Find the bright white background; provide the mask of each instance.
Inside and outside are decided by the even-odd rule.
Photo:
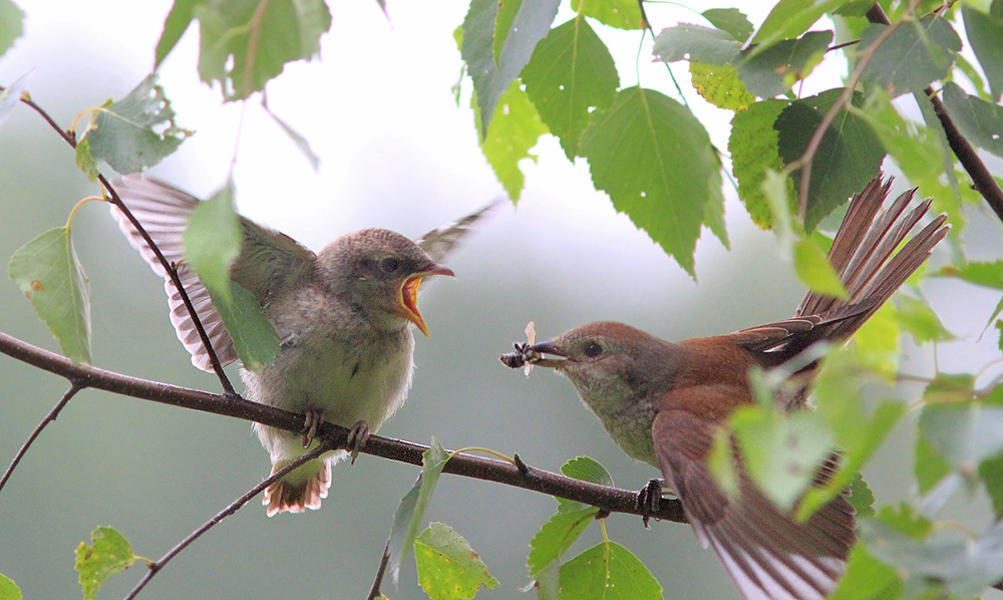
[[[697,284],[591,186],[585,161],[570,165],[553,139],[545,137],[535,149],[539,162],[524,161],[526,188],[517,208],[505,204],[449,262],[458,278],[427,285],[420,303],[432,336],[418,341],[416,382],[408,404],[381,432],[419,442],[435,435],[448,447],[482,445],[521,454],[529,463],[554,470],[568,458],[587,453],[607,465],[620,486],[637,488],[656,472],[621,455],[564,380],[539,370],[528,380],[496,362],[532,318],[543,338],[591,320],[622,320],[669,339],[715,334],[785,317],[803,293],[769,234],[755,230],[729,188],[727,215],[732,252],[708,235],[697,244]],[[389,23],[374,2],[330,2],[334,21],[318,62],[292,64],[268,87],[270,107],[309,139],[322,162],[317,173],[257,104],[220,106],[218,93],[196,79],[197,31],[189,31],[162,67],[161,80],[183,126],[198,132],[153,173],[202,196],[224,183],[235,146],[238,205],[243,214],[285,232],[316,249],[343,232],[380,225],[414,236],[479,207],[503,193],[477,147],[467,81],[459,108],[450,93],[462,66],[451,34],[464,16],[465,3],[391,2]],[[71,551],[97,525],[112,524],[131,540],[137,553],[154,558],[267,473],[267,457],[245,423],[88,391],[80,394],[41,438],[0,496],[0,571],[16,580],[28,598],[72,598],[79,594]],[[337,469],[331,495],[320,512],[267,519],[258,505],[249,506],[184,552],[144,591],[144,598],[362,597],[369,588],[394,509],[418,472],[413,468],[363,456],[355,466]],[[21,0],[28,17],[25,35],[0,61],[0,84],[31,71],[28,90],[65,127],[80,110],[123,95],[147,74],[169,2]],[[193,387],[215,389],[215,379],[191,368],[166,319],[161,286],[121,238],[102,207],[88,204],[74,223],[74,238],[92,282],[96,365]],[[62,224],[77,199],[97,192],[73,167],[71,150],[23,106],[0,128],[1,256],[8,257],[38,232]],[[483,598],[520,598],[528,540],[554,508],[549,497],[446,476],[429,510],[431,520],[445,520],[467,536],[502,584]],[[658,523],[645,532],[638,519],[614,515],[610,535],[636,552],[665,586],[667,598],[736,597],[712,553],[700,549],[686,526]],[[0,461],[5,462],[64,390],[62,380],[0,358]],[[942,370],[977,369],[999,355],[992,339],[974,342],[997,297],[966,288],[962,299],[941,283],[928,290],[947,323],[964,341],[942,347],[939,357]],[[665,67],[649,63],[650,38],[637,58],[640,33],[600,29],[616,59],[625,86],[634,85],[635,63],[643,85],[670,92]],[[870,482],[884,501],[910,496],[911,434],[902,426],[874,467]],[[56,345],[12,282],[0,280],[0,329],[49,348]],[[979,214],[971,224],[974,258],[998,257],[999,223]],[[688,97],[719,148],[726,148],[728,114]],[[699,18],[684,10],[660,8],[650,12],[656,28]],[[141,566],[113,579],[101,597],[120,597],[141,575]],[[837,63],[806,85],[805,94],[835,86],[843,67]],[[403,571],[399,598],[422,598],[410,560]],[[977,523],[986,516],[984,505],[959,498],[957,511]],[[925,347],[903,368],[928,374],[933,351]],[[761,22],[766,3],[750,2],[746,12]],[[578,551],[600,540],[597,528],[586,533]]]

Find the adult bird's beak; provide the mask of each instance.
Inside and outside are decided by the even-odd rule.
[[[405,318],[414,323],[423,334],[429,335],[428,329],[417,307],[417,292],[422,279],[427,276],[440,275],[455,277],[453,270],[435,263],[421,271],[414,273],[405,279],[401,285],[399,303],[400,314]]]
[[[557,359],[543,357],[533,361],[536,366],[555,368],[560,368],[568,361],[566,353],[553,341],[548,341],[532,345],[528,350],[539,355],[550,354],[561,358]]]

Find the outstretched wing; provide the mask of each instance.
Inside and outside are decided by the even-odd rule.
[[[855,538],[853,507],[843,498],[838,496],[820,509],[806,523],[799,523],[776,507],[745,474],[736,456],[736,464],[739,475],[738,493],[731,498],[720,488],[707,467],[706,457],[713,440],[712,425],[682,408],[660,410],[651,426],[656,455],[665,480],[682,502],[687,517],[701,543],[715,551],[746,600],[821,600],[834,589],[845,568],[845,561]],[[726,390],[701,387],[668,393],[677,397],[666,400],[673,406],[697,405],[684,396],[699,392],[701,402],[712,401],[706,395],[725,394]],[[832,466],[826,465],[818,481],[826,479]]]
[[[184,264],[183,235],[192,211],[200,204],[198,199],[170,185],[152,178],[137,176],[128,176],[114,183],[113,187],[133,215],[140,223],[168,261],[175,264],[181,281],[221,363],[226,365],[238,359],[231,340],[224,327],[220,316],[213,306],[208,292],[195,273]],[[263,306],[280,290],[310,275],[316,255],[285,235],[260,226],[242,217],[243,250],[231,269],[232,280],[253,293]],[[117,207],[111,206],[112,215],[129,242],[141,255],[154,272],[163,278],[169,305],[171,322],[179,339],[191,355],[193,365],[204,370],[211,370],[208,354],[179,293],[141,234]]]
[[[502,203],[504,199],[498,198],[483,207],[453,223],[435,229],[426,233],[415,240],[418,245],[429,254],[434,263],[442,263],[444,259],[474,227],[476,223]]]

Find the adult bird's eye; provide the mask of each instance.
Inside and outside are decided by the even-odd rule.
[[[388,274],[393,273],[399,269],[400,265],[400,261],[396,258],[392,256],[388,256],[380,260],[378,264],[380,270],[384,273]]]
[[[595,342],[591,342],[585,348],[584,352],[587,357],[593,358],[599,356],[603,350],[601,345]]]

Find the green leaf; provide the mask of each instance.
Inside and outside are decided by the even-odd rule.
[[[900,350],[899,340],[901,336],[900,323],[895,315],[894,307],[890,303],[886,303],[867,320],[861,328],[853,337],[852,343],[858,351],[861,358],[868,368],[890,381],[896,377],[899,364]]]
[[[983,460],[997,455],[1003,452],[1003,407],[985,405],[975,402],[961,404],[932,404],[925,406],[919,420],[919,434],[929,446],[931,450],[951,464],[953,468],[970,481],[974,479],[979,465]]]
[[[547,128],[542,123],[536,109],[520,86],[519,80],[514,80],[509,89],[499,99],[497,112],[480,144],[485,157],[509,196],[514,201],[518,199],[524,186],[524,176],[519,167],[520,160],[528,158],[535,161],[537,157],[528,151],[536,144],[539,137],[547,132]]]
[[[773,213],[765,197],[762,186],[768,169],[779,171],[784,165],[778,149],[778,133],[774,127],[774,122],[788,103],[782,100],[765,100],[751,105],[745,110],[736,112],[732,120],[728,148],[732,158],[732,170],[738,182],[739,196],[754,223],[764,229],[773,229]],[[793,199],[793,183],[785,177],[784,186],[788,191],[787,197]],[[794,210],[795,204],[791,200],[789,209]]]
[[[586,456],[578,456],[567,461],[561,468],[561,472],[568,477],[608,486],[614,485],[613,479],[604,466],[590,457]]]
[[[199,2],[194,8],[194,15],[200,22],[200,52],[198,68],[201,80],[209,84],[219,83],[225,101],[245,99],[255,92],[263,90],[266,83],[281,73],[286,63],[298,60],[307,60],[320,53],[320,36],[330,28],[331,16],[324,0],[274,0],[267,2],[256,0],[233,0],[228,2]]]
[[[22,594],[20,589],[13,580],[0,573],[0,600],[22,600]]]
[[[605,542],[591,548],[561,566],[560,571],[560,597],[564,600],[662,600],[662,588],[644,564],[623,546],[612,542]]]
[[[61,227],[48,230],[18,249],[11,258],[8,267],[9,276],[15,281],[58,341],[63,353],[74,361],[87,363],[91,362],[90,295],[88,281],[72,244],[69,227]]]
[[[574,19],[553,29],[537,46],[530,61],[522,71],[521,78],[525,85],[527,94],[535,106],[543,122],[558,139],[570,161],[577,155],[580,136],[588,123],[591,108],[606,108],[613,100],[619,80],[615,65],[607,47],[584,19]]]
[[[797,81],[804,79],[823,58],[833,37],[832,31],[808,32],[798,39],[784,40],[740,62],[738,74],[750,92],[757,96],[765,98],[788,92]]]
[[[905,330],[910,333],[918,345],[933,341],[948,341],[955,338],[943,325],[938,317],[928,304],[921,300],[902,294],[897,294],[895,302],[895,313],[899,322]]]
[[[753,26],[744,13],[735,8],[716,8],[703,11],[701,14],[715,27],[720,30],[728,32],[736,41],[744,43],[749,37],[753,30]]]
[[[1003,291],[1003,259],[992,262],[969,262],[960,266],[950,266],[942,268],[936,275],[956,277],[972,284]]]
[[[496,63],[498,63],[503,49],[504,44],[511,30],[512,24],[522,5],[523,0],[506,0],[500,2],[495,22],[493,49],[493,56]]]
[[[988,81],[994,99],[999,99],[1003,93],[1003,16],[985,14],[964,3],[961,8],[967,36],[973,52],[978,59]]]
[[[495,25],[500,3],[496,0],[473,0],[463,23],[463,36],[461,54],[473,81],[480,118],[480,137],[486,136],[497,105],[501,97],[529,61],[538,42],[548,34],[559,4],[558,0],[547,0],[521,3],[496,62],[494,50]]]
[[[721,108],[738,111],[747,109],[751,105],[755,103],[755,97],[747,90],[745,85],[739,77],[737,68],[733,65],[716,65],[694,61],[690,61],[689,66],[691,77],[691,82],[696,91],[709,102]]]
[[[449,456],[434,436],[422,457],[422,472],[412,489],[403,497],[395,514],[390,536],[390,560],[388,565],[394,585],[398,582],[400,567],[413,547],[420,526],[424,519],[424,515],[440,476]]]
[[[99,173],[97,162],[94,158],[90,150],[89,140],[85,137],[78,142],[75,151],[75,165],[87,176],[90,181],[95,181]]]
[[[530,552],[527,558],[527,567],[531,577],[537,577],[551,562],[559,560],[561,556],[580,536],[590,523],[594,522],[599,509],[593,506],[555,513],[539,530],[534,536],[530,543]]]
[[[1003,524],[996,524],[974,540],[956,530],[943,529],[924,539],[917,539],[879,520],[867,519],[860,522],[861,537],[867,544],[868,550],[877,558],[894,568],[906,581],[906,587],[912,591],[935,592],[937,597],[955,596],[960,597],[973,597],[982,593],[986,587],[997,582],[1003,574]]]
[[[23,22],[25,14],[12,0],[0,0],[0,55],[6,52],[23,33]]]
[[[694,275],[693,254],[709,202],[722,202],[719,161],[705,129],[689,110],[677,102],[655,91],[635,87],[620,91],[611,108],[595,111],[589,126],[582,134],[580,151],[588,160],[594,185],[609,194],[617,210],[625,213],[685,269]]]
[[[28,73],[25,73],[12,84],[4,89],[0,94],[0,124],[4,123],[15,107],[19,105],[22,93],[26,87]]]
[[[824,420],[835,437],[835,445],[841,449],[841,456],[837,468],[826,485],[812,488],[807,492],[798,509],[798,518],[807,517],[849,486],[853,486],[859,472],[871,458],[906,412],[907,405],[894,401],[882,401],[872,407],[865,404],[859,390],[873,384],[867,368],[867,359],[855,347],[844,347],[833,350],[826,356],[816,380],[815,393],[816,414]]]
[[[84,600],[90,600],[94,598],[101,587],[108,578],[127,569],[137,560],[127,540],[113,528],[109,526],[96,528],[91,534],[92,546],[82,541],[75,551],[76,557],[75,569],[79,574],[79,582],[82,587]]]
[[[485,564],[465,539],[449,526],[440,522],[433,522],[421,535],[417,537],[414,544],[419,584],[432,600],[465,600],[473,598],[481,586],[491,589],[497,587],[499,583],[489,572]]]
[[[241,254],[242,236],[239,220],[234,208],[233,199],[234,190],[232,178],[225,185],[206,201],[202,202],[192,211],[184,236],[185,260],[187,265],[195,271],[204,285],[220,300],[226,303],[232,303],[230,272],[233,261]]]
[[[760,45],[757,54],[779,40],[796,38],[803,33],[825,13],[836,11],[849,0],[824,0],[820,1],[806,0],[780,0],[773,8],[753,38],[752,43]]]
[[[909,19],[898,24],[896,29],[875,49],[861,76],[863,81],[883,89],[893,97],[906,92],[921,91],[933,81],[945,78],[953,63],[953,53],[961,50],[961,41],[949,23],[939,16],[930,16],[919,20]],[[882,24],[873,24],[863,32],[860,42],[850,53],[859,59],[864,53],[871,51],[879,36],[890,26]]]
[[[825,133],[814,157],[805,222],[806,230],[812,230],[820,220],[877,176],[884,154],[880,141],[865,121],[844,109],[839,111],[835,119]],[[812,135],[843,90],[838,88],[794,102],[781,112],[774,125],[779,133],[779,151],[785,162],[789,164],[802,156]],[[793,174],[796,190],[800,184],[801,170]],[[859,95],[855,93],[853,103],[858,105]]]
[[[950,115],[964,136],[974,144],[998,156],[1003,158],[1003,107],[980,99],[966,93],[956,84],[948,81],[943,87],[943,97],[944,103]]]
[[[638,3],[633,0],[603,0],[599,1],[589,0],[572,0],[572,8],[586,16],[591,17],[606,25],[616,28],[628,30],[635,29],[643,29],[645,25]]]
[[[228,302],[218,297],[213,289],[208,288],[211,300],[222,320],[225,328],[232,341],[235,350],[244,367],[252,371],[257,371],[271,363],[280,351],[279,338],[265,316],[259,303],[252,293],[235,282],[230,282],[231,300]]]
[[[893,104],[890,95],[883,90],[872,89],[864,107],[854,112],[868,123],[881,141],[883,147],[895,161],[912,185],[917,185],[921,196],[933,197],[935,210],[948,211],[952,225],[956,225],[960,216],[960,205],[957,201],[957,195],[951,187],[950,181],[941,181],[946,164],[953,170],[953,156],[945,161],[945,151],[949,152],[945,139],[942,144],[943,129],[938,122],[935,130],[911,119],[904,119]],[[929,100],[924,97],[919,101],[929,105]]]
[[[852,549],[849,556],[846,571],[839,581],[837,588],[828,596],[828,600],[889,600],[901,597],[902,589],[902,584],[894,569],[873,557],[864,545],[858,543]]]
[[[201,4],[205,0],[174,0],[174,4],[165,20],[164,27],[155,49],[155,60],[154,69],[156,70],[180,39],[193,19],[196,5]]]
[[[850,492],[848,499],[855,510],[857,518],[873,516],[875,513],[873,506],[875,499],[873,493],[862,476],[858,473],[853,479],[850,486]]]
[[[749,476],[767,496],[783,511],[788,511],[811,483],[818,467],[832,452],[834,439],[824,421],[814,414],[802,411],[785,415],[777,414],[771,407],[753,406],[743,406],[733,413],[730,421]]]
[[[1003,454],[984,460],[979,466],[979,476],[984,485],[992,504],[994,514],[998,519],[1000,515],[1003,515]]]
[[[115,170],[123,174],[134,173],[156,164],[173,152],[192,132],[179,127],[175,123],[175,114],[161,86],[156,83],[156,73],[148,76],[121,100],[97,109],[84,135],[90,154],[95,161],[103,160]],[[78,149],[78,165],[81,160]]]
[[[1003,351],[1003,320],[997,320],[995,324],[995,328],[1000,332],[999,337],[998,346],[1001,351]],[[1000,306],[1003,306],[1003,300],[1001,300]]]
[[[719,428],[715,433],[707,458],[708,469],[718,485],[728,498],[734,498],[740,493],[738,475],[734,458],[734,450],[730,433],[727,429]]]
[[[812,238],[806,238],[797,242],[794,247],[794,264],[797,275],[811,290],[823,294],[840,298],[848,298],[847,293],[838,275],[826,256],[826,252],[816,244]]]
[[[920,493],[925,494],[931,490],[946,476],[952,472],[952,466],[940,456],[930,443],[924,437],[917,437],[916,442],[914,462],[914,476]]]
[[[690,24],[680,24],[662,30],[655,38],[653,53],[657,58],[668,63],[684,59],[714,64],[729,64],[738,56],[741,45],[729,32]]]

